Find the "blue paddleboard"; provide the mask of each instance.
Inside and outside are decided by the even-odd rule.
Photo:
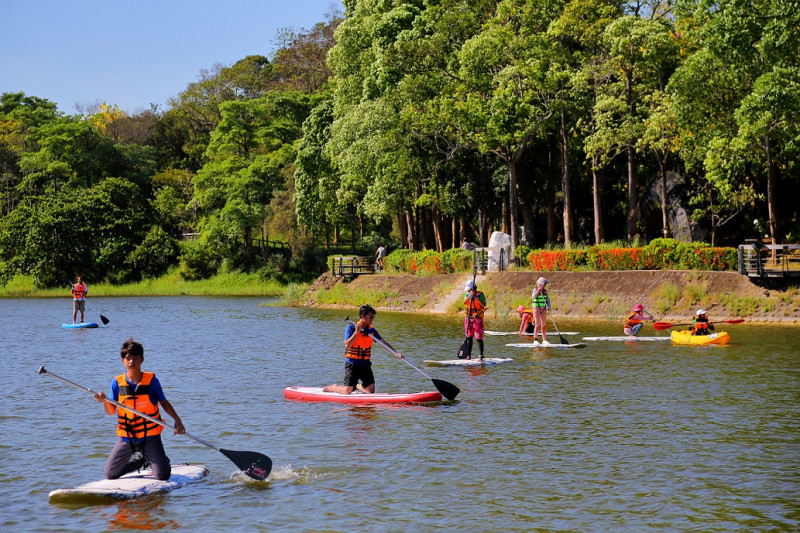
[[[91,322],[87,322],[89,323],[71,324],[62,324],[62,328],[72,329],[89,328],[97,328],[99,327],[97,323]]]

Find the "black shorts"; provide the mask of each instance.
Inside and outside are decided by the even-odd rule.
[[[346,386],[355,388],[360,380],[365,388],[375,383],[375,381],[371,367],[371,362],[367,362],[366,364],[356,365],[346,361],[345,368],[344,386]]]

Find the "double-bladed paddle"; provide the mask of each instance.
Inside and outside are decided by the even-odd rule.
[[[664,330],[676,326],[686,326],[693,325],[690,323],[682,323],[676,324],[665,322],[655,322],[653,325],[654,329],[658,331]],[[710,324],[717,323],[739,324],[744,322],[744,319],[739,318],[739,319],[722,320],[720,321],[710,322]]]
[[[451,383],[441,380],[433,378],[423,371],[418,368],[404,357],[400,358],[413,368],[430,380],[441,394],[449,400],[454,400],[460,392],[460,389]],[[398,357],[400,354],[388,346],[385,342],[371,334],[368,334],[371,338],[389,352]],[[344,320],[356,327],[359,327],[347,316]]]
[[[184,435],[206,446],[218,451],[227,457],[241,470],[248,476],[253,479],[261,481],[267,479],[272,467],[272,462],[270,458],[265,455],[256,452],[246,451],[236,451],[219,448],[207,442],[188,433],[184,433]],[[105,398],[105,401],[134,413],[139,416],[160,425],[174,430],[175,428],[161,420],[155,418],[109,398]],[[46,370],[44,366],[41,366],[38,371],[39,374],[45,374],[53,377],[75,387],[94,395],[96,392],[52,373]]]

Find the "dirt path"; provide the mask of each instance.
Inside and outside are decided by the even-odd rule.
[[[749,321],[800,324],[800,288],[795,286],[780,290],[769,290],[754,284],[745,276],[730,272],[666,271],[558,272],[506,271],[489,273],[479,287],[487,296],[488,304],[487,315],[492,318],[514,315],[517,305],[528,305],[535,280],[540,276],[547,277],[554,312],[574,318],[603,320],[618,322],[627,314],[635,303],[640,303],[659,320],[686,321],[699,306],[708,310],[711,320],[719,320],[742,317]],[[389,275],[362,275],[346,284],[345,297],[335,303],[321,304],[321,291],[329,291],[345,281],[325,274],[314,283],[308,293],[307,305],[315,306],[352,307],[362,303],[359,299],[367,299],[379,310],[422,313],[429,313],[455,289],[471,276],[464,272],[439,276]],[[455,314],[461,310],[455,302],[444,312]]]

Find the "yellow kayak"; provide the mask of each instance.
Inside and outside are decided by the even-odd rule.
[[[719,332],[706,335],[691,335],[689,330],[671,331],[671,339],[673,343],[684,345],[704,345],[717,344],[721,345],[728,344],[730,340],[730,335],[726,332]]]

